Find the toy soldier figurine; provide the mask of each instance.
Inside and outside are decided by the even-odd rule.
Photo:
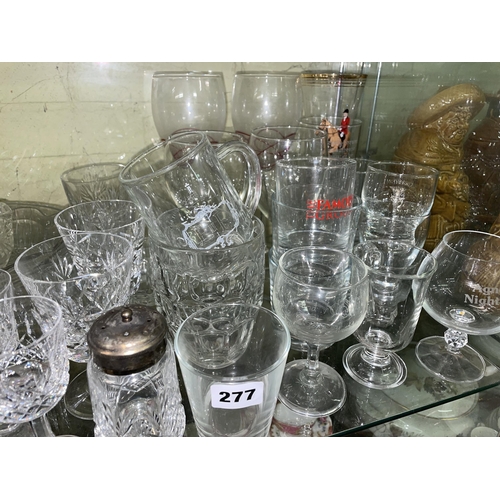
[[[349,114],[349,110],[345,109],[343,113],[343,117],[341,123],[339,133],[339,135],[344,147],[344,142],[348,134],[348,129],[350,121]]]

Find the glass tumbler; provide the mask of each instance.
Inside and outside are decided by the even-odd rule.
[[[83,165],[64,171],[61,175],[60,179],[67,198],[70,205],[97,200],[129,199],[126,192],[119,180],[119,174],[125,165],[118,163],[95,163],[93,164]]]

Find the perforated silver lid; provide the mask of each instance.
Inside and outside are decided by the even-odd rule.
[[[165,318],[156,310],[147,306],[134,304],[115,308],[109,311],[96,320],[90,329],[87,336],[89,348],[94,362],[100,369],[107,373],[117,375],[126,375],[144,370],[155,364],[163,355],[166,349],[168,325]]]

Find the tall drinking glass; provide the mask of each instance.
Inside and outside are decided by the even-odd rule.
[[[194,313],[185,320],[178,330],[174,345],[199,436],[208,437],[267,437],[270,428],[285,365],[290,346],[290,334],[280,318],[266,308],[237,303],[212,305]]]
[[[254,216],[252,223],[252,229],[247,238],[224,248],[198,249],[169,245],[150,235],[150,246],[152,281],[156,304],[166,317],[174,332],[188,316],[205,307],[223,302],[238,302],[261,306],[263,299],[265,272],[265,243],[263,223]]]

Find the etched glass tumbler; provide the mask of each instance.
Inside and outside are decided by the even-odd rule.
[[[289,329],[292,337],[307,344],[307,359],[300,359],[289,362],[286,366],[278,399],[287,407],[298,414],[314,417],[326,416],[340,409],[345,402],[347,394],[345,384],[339,373],[332,367],[319,361],[319,349],[327,347],[348,337],[358,329],[367,312],[369,285],[367,268],[361,260],[350,253],[326,247],[301,247],[286,251],[279,259],[273,286],[273,306],[277,314]]]
[[[64,237],[65,244],[75,255],[87,249],[78,245],[81,233],[96,232],[115,234],[130,240],[134,250],[133,265],[131,280],[131,296],[138,291],[141,283],[141,273],[143,265],[143,249],[145,234],[145,222],[140,211],[133,202],[126,200],[99,200],[78,204],[65,209],[55,215],[54,222],[59,234]]]
[[[63,237],[52,238],[34,245],[22,253],[15,262],[15,270],[28,293],[49,297],[61,305],[66,341],[70,360],[81,364],[88,360],[89,354],[86,335],[92,323],[107,310],[127,302],[130,292],[130,278],[132,270],[133,249],[131,243],[123,237],[111,234],[94,232],[90,233],[78,233],[79,256],[75,256],[66,245]]]
[[[20,296],[0,299],[0,338],[2,342],[0,353],[0,428],[6,429],[10,426],[32,421],[43,416],[59,402],[65,393],[69,380],[69,364],[65,341],[61,308],[54,300],[40,296]]]
[[[424,304],[424,308],[432,318],[446,327],[443,337],[433,336],[422,339],[417,345],[415,350],[418,361],[435,376],[448,381],[458,383],[476,382],[483,378],[485,371],[485,362],[482,356],[468,344],[468,335],[491,335],[500,333],[500,236],[477,231],[460,230],[445,234],[442,240],[431,253],[439,265],[431,280]]]
[[[209,305],[224,302],[238,302],[261,306],[263,299],[265,272],[265,237],[263,223],[254,216],[252,223],[252,229],[246,239],[225,248],[202,249],[181,248],[163,243],[150,236],[152,282],[157,307],[164,313],[174,332],[189,315]]]
[[[75,205],[80,203],[98,200],[129,199],[126,192],[119,180],[119,174],[125,165],[118,163],[94,163],[92,164],[78,166],[63,172],[60,177],[61,182],[70,205]]]
[[[353,379],[365,386],[377,389],[389,389],[403,384],[407,375],[407,368],[402,358],[395,353],[407,347],[412,340],[421,311],[430,280],[437,267],[437,262],[428,252],[420,248],[400,241],[386,240],[376,240],[356,245],[352,253],[360,258],[368,268],[370,287],[368,310],[364,320],[354,335],[360,343],[350,347],[343,355],[343,363],[346,370]]]
[[[160,138],[165,141],[174,133],[190,130],[224,130],[226,122],[227,111],[226,107],[225,86],[222,72],[165,72],[161,71],[153,74],[152,81],[151,104],[153,120]]]

